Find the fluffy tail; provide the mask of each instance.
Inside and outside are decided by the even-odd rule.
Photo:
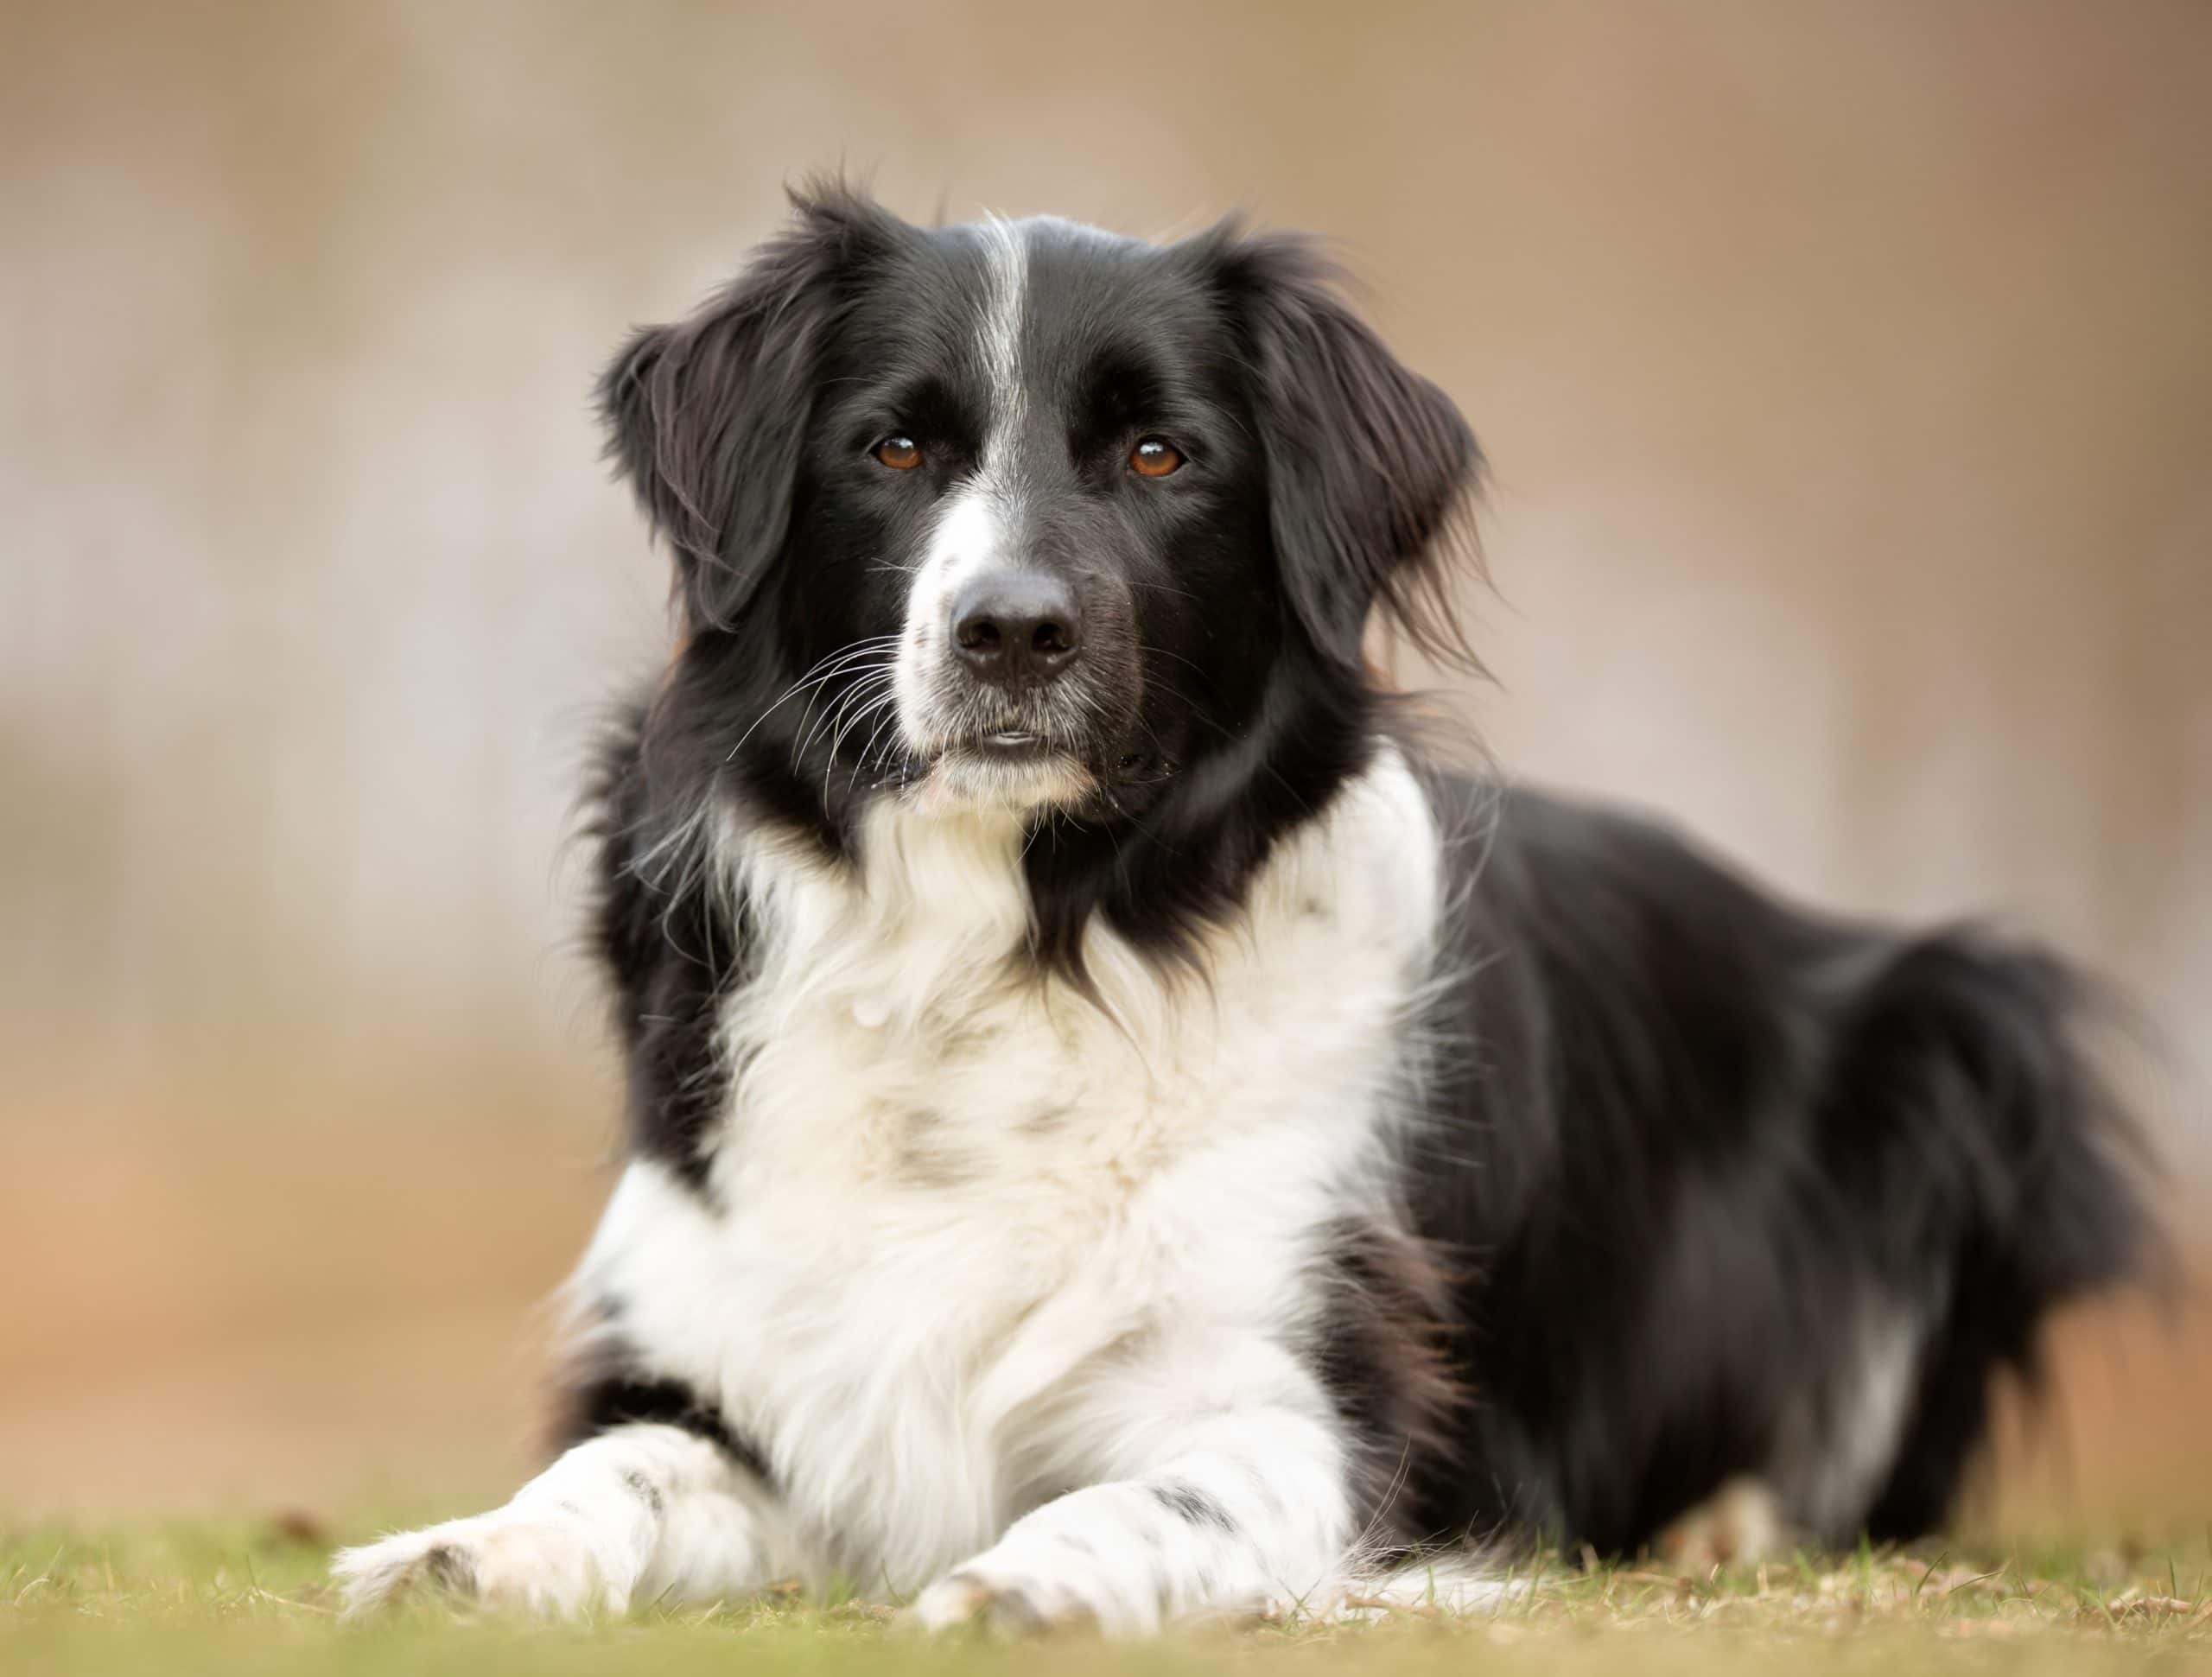
[[[1855,995],[1837,1062],[1835,1133],[1886,1152],[1880,1178],[1894,1198],[1880,1223],[1893,1246],[1885,1261],[1937,1293],[1929,1353],[1896,1466],[1866,1522],[1876,1538],[1915,1536],[1943,1522],[1986,1426],[1992,1377],[2008,1369],[2035,1383],[2037,1328],[2062,1300],[2145,1275],[2160,1255],[2142,1189],[2147,1150],[2082,1048],[2082,1034],[2098,998],[2079,974],[2044,952],[1956,927],[1904,943]]]

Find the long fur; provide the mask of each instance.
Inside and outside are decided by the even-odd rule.
[[[1943,1520],[1984,1433],[1992,1381],[2032,1367],[2037,1324],[2057,1301],[2136,1274],[2150,1239],[2118,1116],[2075,1039],[2082,983],[2053,956],[1970,925],[1904,932],[1785,907],[1656,825],[1436,767],[1360,656],[1376,613],[1440,651],[1459,646],[1444,581],[1481,464],[1459,414],[1355,318],[1306,244],[1222,227],[1163,249],[1050,220],[923,231],[836,187],[801,196],[793,225],[690,321],[637,333],[601,386],[615,460],[675,555],[682,650],[602,754],[597,944],[627,1066],[631,1160],[572,1287],[576,1357],[560,1457],[504,1509],[350,1551],[339,1566],[357,1607],[424,1584],[549,1610],[742,1593],[789,1573],[907,1598],[922,1623],[1089,1622],[1127,1632],[1206,1613],[1350,1601],[1466,1538],[1452,1598],[1478,1599],[1484,1556],[1543,1538],[1627,1553],[1732,1482],[1758,1480],[1808,1539],[1910,1535]],[[963,650],[1000,642],[995,577],[1053,578],[1055,674]],[[1182,469],[1138,475],[1134,449],[1165,440]]]

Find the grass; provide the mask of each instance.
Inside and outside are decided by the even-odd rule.
[[[1077,1638],[1020,1647],[965,1638],[926,1642],[900,1634],[872,1604],[811,1604],[785,1595],[720,1610],[657,1610],[575,1627],[537,1627],[426,1604],[364,1625],[340,1622],[323,1579],[328,1540],[307,1521],[108,1529],[0,1526],[0,1673],[29,1677],[73,1672],[445,1674],[743,1671],[850,1677],[879,1671],[1052,1673],[1053,1677],[1112,1677],[1122,1672],[1401,1677],[1471,1671],[1554,1674],[1794,1669],[1801,1677],[1955,1669],[2094,1674],[2105,1670],[2212,1671],[2212,1552],[2202,1540],[2166,1551],[1952,1546],[1813,1557],[1684,1578],[1644,1565],[1592,1565],[1548,1556],[1519,1570],[1530,1586],[1501,1612],[1452,1619],[1404,1611],[1357,1623],[1266,1623],[1187,1632],[1155,1645],[1109,1648]]]

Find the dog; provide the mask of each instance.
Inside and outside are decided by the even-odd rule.
[[[793,221],[690,320],[637,333],[600,386],[613,457],[674,558],[680,649],[604,750],[596,785],[597,944],[627,1070],[627,1160],[568,1294],[575,1318],[559,1454],[503,1508],[346,1551],[335,1571],[356,1610],[425,1588],[560,1616],[842,1580],[934,1629],[972,1623],[1141,1633],[1197,1617],[1356,1606],[1392,1589],[1495,1591],[1513,1549],[1544,1541],[1625,1554],[1748,1485],[1805,1541],[1904,1538],[1942,1523],[1985,1434],[1993,1380],[2032,1368],[2038,1324],[2056,1303],[2138,1274],[2152,1238],[2131,1131],[2077,1045],[2084,986],[2059,959],[1970,924],[1905,931],[1785,907],[1656,824],[1453,770],[1364,657],[1373,617],[1443,655],[1459,646],[1445,588],[1482,467],[1456,408],[1361,323],[1311,243],[1230,224],[1161,246],[1049,219],[920,229],[836,183],[795,194]]]

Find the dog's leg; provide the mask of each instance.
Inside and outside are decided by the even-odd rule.
[[[349,1611],[359,1613],[424,1587],[493,1605],[566,1617],[596,1610],[615,1611],[655,1599],[711,1600],[756,1590],[789,1572],[803,1570],[804,1558],[774,1499],[754,1475],[714,1441],[674,1425],[632,1423],[611,1429],[570,1448],[502,1508],[341,1552],[334,1564]]]
[[[1319,1400],[1290,1406],[1241,1407],[1179,1426],[1166,1417],[1142,1417],[1125,1432],[1148,1432],[1158,1464],[1131,1476],[1067,1492],[1014,1523],[995,1544],[927,1587],[908,1610],[911,1621],[932,1630],[976,1621],[1023,1632],[1069,1624],[1091,1624],[1111,1635],[1144,1634],[1177,1618],[1245,1612],[1297,1603],[1337,1576],[1353,1536],[1344,1447],[1332,1417]]]

